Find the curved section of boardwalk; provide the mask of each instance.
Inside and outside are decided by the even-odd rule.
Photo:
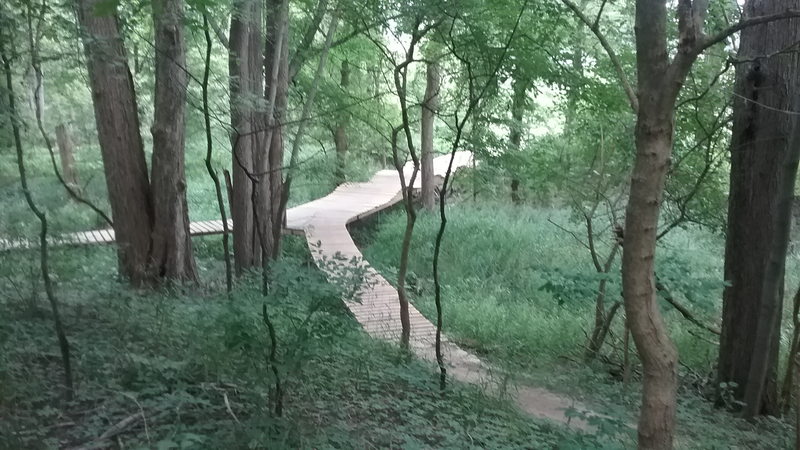
[[[305,235],[315,261],[320,268],[332,277],[340,276],[342,267],[355,261],[366,270],[358,301],[344,300],[347,306],[370,336],[384,340],[399,341],[401,333],[398,293],[388,281],[363,261],[362,256],[347,230],[348,224],[394,205],[402,200],[399,176],[395,170],[379,171],[369,182],[343,184],[327,196],[291,209],[287,213],[287,231]],[[474,355],[463,350],[442,336],[442,350],[449,376],[463,382],[481,385],[494,392],[502,391],[505,387],[502,378],[493,376],[493,370]],[[570,424],[563,411],[570,406],[580,409],[584,408],[570,400],[541,388],[519,387],[512,395],[523,410],[536,417]],[[419,358],[435,363],[435,326],[413,306],[409,304],[411,329],[410,347]],[[434,159],[434,174],[439,177],[445,174],[451,157],[447,155]],[[471,155],[467,152],[458,152],[453,163],[453,170],[471,164]],[[588,425],[584,420],[573,420],[571,425],[586,429]],[[337,265],[330,261],[341,261]]]
[[[363,183],[345,183],[327,196],[287,211],[287,229],[295,231],[303,230],[314,257],[320,268],[335,276],[338,269],[327,261],[338,259],[343,261],[362,260],[362,256],[352,239],[346,227],[348,223],[364,218],[402,201],[399,176],[396,170],[384,170],[377,173],[370,181]],[[398,294],[391,284],[375,270],[364,263],[365,274],[359,302],[346,301],[347,306],[369,334],[379,339],[399,340],[401,332]],[[411,347],[418,356],[435,362],[435,326],[422,315],[413,305],[409,305],[411,329]],[[443,348],[448,361],[458,360],[461,366],[467,363],[478,366],[480,361],[443,338]],[[434,174],[441,177],[445,174],[451,157],[447,155],[434,159]],[[453,170],[471,163],[469,152],[458,152],[453,163]]]

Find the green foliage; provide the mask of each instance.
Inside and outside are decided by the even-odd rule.
[[[567,232],[554,226],[550,220],[575,233],[582,233],[580,224],[570,222],[571,211],[560,209],[534,209],[513,207],[495,203],[463,201],[451,206],[441,257],[445,333],[461,345],[472,350],[493,363],[510,370],[519,382],[529,381],[596,405],[618,405],[597,423],[599,432],[570,437],[561,442],[574,448],[632,448],[627,432],[619,434],[623,424],[636,423],[630,413],[640,402],[639,393],[624,392],[621,384],[622,322],[616,321],[604,354],[609,363],[587,366],[563,362],[582,354],[600,276],[594,271],[585,248]],[[744,448],[792,448],[785,435],[786,422],[775,422],[761,444],[755,444],[749,430],[740,432],[727,414],[717,410],[701,396],[713,395],[714,367],[718,350],[711,335],[687,321],[668,304],[661,306],[682,359],[680,433],[678,448],[728,448],[734,442],[744,442]],[[721,307],[722,271],[721,238],[695,227],[675,230],[660,242],[658,274],[676,297],[705,323],[715,324]],[[409,263],[412,302],[429,319],[435,314],[430,267],[433,239],[439,222],[434,215],[421,214],[417,223]],[[404,217],[397,213],[379,217],[374,228],[361,231],[356,237],[365,244],[364,258],[392,280],[404,228]],[[610,272],[608,301],[619,299],[618,267]],[[639,376],[634,348],[631,344],[633,384]]]
[[[448,448],[551,448],[568,433],[533,421],[506,402],[484,396],[477,388],[453,385],[444,394],[439,391],[436,373],[394,346],[371,340],[362,332],[341,303],[342,288],[348,282],[329,284],[319,271],[310,266],[299,242],[287,241],[288,257],[274,267],[278,282],[266,300],[259,293],[259,276],[245,278],[229,300],[220,289],[197,289],[160,293],[140,293],[128,291],[105,275],[110,249],[60,249],[54,265],[59,273],[71,275],[58,286],[65,303],[63,312],[75,353],[75,372],[80,380],[74,404],[59,401],[56,372],[58,362],[47,313],[32,314],[20,298],[3,297],[0,328],[0,448],[52,448],[85,444],[126,419],[134,421],[117,436],[126,448],[341,448],[398,446]],[[278,358],[286,392],[286,415],[274,417],[268,410],[271,372],[267,368],[268,336],[259,315],[262,301],[269,304],[280,342]],[[25,260],[2,259],[3,274]],[[218,269],[219,261],[202,261]]]
[[[446,332],[492,354],[502,363],[539,366],[552,358],[580,351],[584,342],[584,332],[592,321],[599,280],[607,276],[595,271],[587,251],[574,237],[553,225],[550,221],[566,225],[568,231],[581,233],[580,224],[569,223],[569,212],[562,210],[531,210],[498,205],[482,205],[465,202],[448,210],[449,221],[441,256]],[[660,260],[658,271],[669,285],[672,293],[686,299],[686,304],[711,324],[718,308],[722,285],[720,254],[714,255],[711,249],[719,240],[694,232],[677,232],[662,244],[669,256]],[[433,317],[433,288],[430,272],[433,241],[439,222],[433,215],[421,215],[413,240],[409,267],[411,288],[416,293],[415,304],[427,317]],[[370,244],[364,251],[365,258],[390,277],[395,272],[405,223],[401,215],[391,215],[381,219],[376,235],[365,238]],[[705,346],[689,333],[696,331],[691,324],[682,324],[667,304],[664,311],[676,319],[673,323],[681,353],[687,361],[696,361],[699,371],[707,366]],[[618,266],[608,274],[607,298],[609,303],[620,299],[621,287]],[[694,242],[694,251],[685,251]]]
[[[439,392],[433,371],[395,348],[366,338],[343,306],[342,297],[353,299],[364,275],[358,261],[325,261],[339,275],[329,280],[311,266],[304,241],[287,239],[285,260],[271,268],[274,281],[269,296],[261,296],[259,273],[244,277],[230,299],[222,294],[222,253],[217,236],[192,241],[204,284],[165,292],[130,292],[116,282],[116,254],[113,248],[56,248],[50,256],[81,383],[75,403],[65,404],[59,397],[55,345],[42,295],[35,249],[0,255],[0,402],[0,448],[56,448],[88,442],[132,416],[117,445],[133,448],[633,448],[629,425],[640,397],[621,388],[621,321],[614,322],[600,362],[588,366],[566,363],[582,350],[600,280],[606,280],[607,305],[621,299],[619,266],[599,275],[583,245],[587,216],[594,220],[593,238],[601,257],[612,247],[609,226],[622,221],[634,146],[634,118],[610,60],[588,31],[558,2],[474,1],[337,2],[343,18],[312,116],[288,206],[322,197],[336,188],[332,129],[347,122],[347,181],[363,181],[390,164],[387,136],[400,119],[393,74],[406,35],[416,23],[433,27],[419,47],[417,57],[440,59],[444,76],[435,142],[438,153],[451,150],[454,122],[470,99],[470,81],[488,88],[462,138],[480,164],[457,174],[452,194],[472,194],[474,201],[452,207],[441,259],[446,334],[499,367],[513,369],[516,380],[536,382],[594,404],[601,417],[569,409],[566,415],[587,420],[595,427],[579,435],[530,420],[506,402],[484,396],[477,388],[453,384],[446,393]],[[670,230],[658,247],[657,274],[669,291],[705,323],[718,324],[722,286],[721,235],[725,225],[732,74],[726,49],[721,46],[700,57],[684,87],[677,110],[674,151],[663,206],[661,231]],[[65,122],[71,126],[84,195],[109,211],[82,48],[72,3],[48,3],[40,45],[45,77],[45,130]],[[682,359],[679,448],[790,448],[788,423],[770,419],[755,425],[735,421],[700,397],[712,390],[717,349],[714,340],[663,302],[661,306]],[[25,152],[33,192],[51,220],[53,233],[105,227],[89,210],[69,200],[53,176],[50,158],[33,120],[27,25],[31,2],[12,0],[0,6],[3,35],[12,42]],[[197,76],[202,66],[201,11],[226,31],[230,1],[190,0],[186,11],[188,88],[186,164],[187,197],[192,220],[218,219],[215,193],[204,166],[205,145]],[[118,12],[134,78],[143,140],[149,148],[154,76],[150,2],[101,1],[98,14]],[[0,238],[34,237],[34,218],[25,206],[19,188],[3,94],[0,101]],[[215,167],[230,170],[228,54],[215,39],[210,90]],[[430,267],[437,217],[421,213],[413,243],[407,284],[417,307],[430,318],[434,312]],[[392,279],[406,220],[392,213],[361,234],[367,259]],[[631,2],[604,4],[599,27],[617,51],[624,72],[633,75],[636,66]],[[278,334],[277,368],[285,384],[286,415],[275,418],[272,368],[267,359],[271,343],[261,317],[261,305],[267,304]],[[314,63],[304,65],[291,84],[287,114],[287,149],[312,80]],[[424,64],[416,61],[409,69],[408,101],[412,128],[417,124],[424,85]],[[314,0],[291,1],[292,47],[309,24],[317,4]],[[717,31],[739,15],[735,4],[712,4],[706,29]],[[524,207],[510,208],[507,204],[510,179],[519,180]],[[514,85],[524,84],[521,121],[512,116]],[[349,87],[341,87],[339,69],[344,60],[352,67]],[[797,284],[796,257],[787,266],[788,285]],[[520,148],[510,146],[510,129],[522,130]],[[586,12],[593,18],[602,2],[588,2]],[[319,43],[318,34],[307,54],[312,61]],[[640,376],[633,362],[633,386]],[[518,32],[508,41],[518,18]]]

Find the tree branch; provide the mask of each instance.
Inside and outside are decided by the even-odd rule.
[[[326,36],[326,40],[312,84],[308,93],[291,151],[289,165],[284,183],[283,191],[281,196],[278,215],[282,217],[289,199],[291,185],[293,180],[302,141],[308,117],[310,116],[316,92],[323,76],[329,50],[331,46],[339,20],[340,13],[337,9],[333,16]]]
[[[690,312],[687,308],[674,298],[661,281],[657,279],[656,284],[656,289],[663,294],[663,298],[671,305],[685,318],[697,326],[717,335],[721,335],[721,331],[715,327],[703,323]]]
[[[226,49],[230,49],[229,41],[227,37],[224,32],[216,21],[210,15],[206,14],[206,17],[211,28],[220,42]]]
[[[620,61],[615,51],[603,33],[599,29],[599,23],[591,21],[580,9],[575,3],[570,0],[561,0],[568,8],[572,10],[579,19],[588,26],[598,39],[601,45],[609,56],[628,99],[630,105],[634,113],[638,114],[639,106],[637,95],[623,69]]]
[[[605,6],[607,2],[606,0],[603,0],[599,9],[596,17],[594,23],[589,27],[593,29],[595,28],[599,28],[599,23]]]
[[[741,20],[737,23],[721,31],[713,36],[704,38],[700,44],[700,52],[723,41],[734,34],[749,27],[768,23],[779,20],[784,20],[794,18],[800,18],[800,10],[787,10],[785,12],[745,19]]]
[[[289,68],[289,81],[290,84],[304,63],[308,55],[308,51],[318,30],[327,10],[328,0],[319,0],[313,16],[304,36],[297,48],[294,54],[290,59]]]

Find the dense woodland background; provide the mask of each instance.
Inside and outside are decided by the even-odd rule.
[[[800,331],[800,254],[795,249],[795,182],[800,154],[800,0],[705,1],[701,0],[503,0],[495,1],[207,0],[7,0],[0,5],[0,52],[3,64],[0,103],[0,416],[0,448],[700,448],[797,449],[797,354]],[[399,170],[410,161],[414,177],[402,177],[403,200],[396,208],[350,227],[365,259],[398,287],[401,311],[410,301],[432,321],[441,313],[443,332],[496,367],[504,395],[451,381],[441,386],[436,369],[409,356],[407,329],[399,345],[369,340],[344,306],[362,280],[358,269],[330,279],[314,265],[304,239],[280,234],[286,209],[326,195],[343,182],[366,181],[378,170]],[[514,406],[515,386],[541,386],[596,413],[587,430],[532,419]],[[432,157],[463,150],[474,153],[474,166],[460,169],[436,188],[429,164]],[[56,236],[75,231],[109,228],[116,232],[116,246],[57,246]],[[232,218],[237,227],[222,236],[189,237],[188,222]],[[420,192],[408,188],[418,176],[424,182]],[[589,413],[566,409],[577,420]]]

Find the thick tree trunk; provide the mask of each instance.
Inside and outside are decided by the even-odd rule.
[[[346,174],[345,174],[348,145],[346,130],[347,122],[347,115],[342,112],[338,123],[333,133],[333,136],[336,149],[336,160],[335,177],[337,184],[343,184],[346,180]],[[343,92],[348,92],[350,69],[348,60],[343,60],[341,66],[341,81],[340,85]]]
[[[127,54],[119,32],[118,20],[116,14],[98,15],[94,7],[103,0],[79,0],[79,21],[86,32],[84,44],[87,55],[87,64],[100,146],[114,224],[121,275],[137,285],[147,280],[146,271],[151,242],[152,210],[147,168],[139,127],[133,81],[127,62]]]
[[[439,65],[438,61],[434,61],[427,64],[426,89],[421,115],[421,198],[423,206],[431,213],[435,207],[434,193],[435,183],[433,170],[434,136],[434,122],[438,107],[440,84]]]
[[[527,97],[527,87],[528,83],[521,74],[517,74],[513,81],[513,95],[511,109],[512,118],[510,126],[509,140],[510,150],[515,153],[520,151],[523,126],[523,121]],[[521,204],[521,199],[519,192],[519,180],[515,174],[512,174],[511,187],[511,198],[514,204]]]
[[[798,352],[798,348],[800,337],[800,289],[799,287],[793,298],[793,312],[792,316],[793,330],[792,338],[787,360],[791,362],[794,360]],[[788,414],[792,406],[792,400],[791,396],[795,375],[795,364],[788,363],[787,366],[780,394],[780,400],[781,409],[783,414]]]
[[[234,262],[236,274],[241,275],[247,270],[258,266],[260,250],[254,226],[252,196],[253,184],[250,178],[254,172],[254,158],[253,149],[255,141],[253,121],[256,117],[255,100],[261,93],[262,80],[261,69],[261,50],[260,3],[249,0],[240,0],[234,3],[234,9],[231,18],[229,49],[230,97],[231,123],[235,131],[231,136],[233,155],[232,197],[230,206],[234,227],[233,234]],[[256,46],[251,53],[251,44]]]
[[[256,151],[257,166],[264,174],[256,186],[261,230],[260,234],[266,240],[261,245],[266,253],[263,258],[277,259],[281,252],[282,231],[283,218],[279,208],[282,194],[284,149],[285,123],[288,100],[289,53],[288,46],[288,23],[284,23],[286,13],[281,11],[283,7],[283,0],[267,0],[267,21],[264,60],[265,73],[268,77],[276,71],[274,107],[271,130],[266,131],[267,140],[271,138],[266,155],[263,151]],[[278,67],[274,67],[276,52],[281,52],[277,61]],[[265,91],[267,98],[272,87],[267,85]],[[269,123],[268,116],[263,123]],[[272,83],[271,78],[266,84]]]
[[[718,382],[737,383],[733,391],[735,398],[741,400],[747,387],[752,358],[757,353],[768,354],[770,370],[762,399],[761,413],[778,414],[777,375],[776,371],[779,347],[779,333],[773,333],[772,341],[765,346],[756,347],[756,330],[762,304],[762,285],[775,232],[778,190],[784,173],[783,163],[786,154],[792,116],[783,112],[790,109],[798,93],[796,80],[800,75],[800,58],[796,52],[780,52],[800,40],[800,22],[796,20],[783,20],[742,30],[738,58],[746,62],[737,65],[731,150],[730,189],[724,275],[730,284],[723,292],[722,333],[720,343]],[[745,5],[745,16],[752,17],[800,8],[800,0],[748,0]],[[779,294],[775,308],[781,310],[782,298]],[[780,326],[779,320],[775,325],[777,330]]]
[[[792,129],[783,165],[782,179],[778,189],[773,239],[767,265],[762,283],[761,306],[754,348],[769,350],[780,336],[780,325],[782,310],[783,281],[790,234],[791,230],[792,206],[798,168],[800,161],[800,122],[797,115],[800,111],[800,98],[795,94],[796,98],[793,106]],[[742,412],[745,419],[752,420],[760,411],[766,382],[770,377],[770,371],[775,372],[775,365],[768,351],[753,353],[744,399],[745,405]]]
[[[185,166],[185,116],[187,79],[184,29],[182,24],[184,7],[183,0],[157,0],[152,3],[155,34],[155,74],[154,119],[151,131],[153,138],[152,177],[154,221],[152,236],[152,250],[148,268],[151,278],[155,281],[164,278],[177,281],[197,281],[197,270],[192,249],[186,193]]]
[[[75,166],[74,155],[74,147],[72,139],[66,124],[59,124],[56,128],[56,141],[59,152],[62,169],[62,175],[65,182],[69,187],[79,195],[81,195],[81,184],[77,169]]]

